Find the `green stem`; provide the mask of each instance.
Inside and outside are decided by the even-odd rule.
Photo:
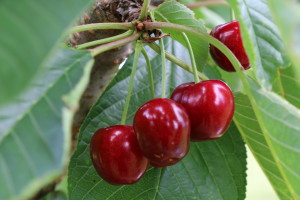
[[[188,65],[188,64],[183,61],[179,59],[175,56],[172,54],[168,52],[165,52],[166,58],[172,62],[179,66],[185,70],[191,73],[193,73],[193,71],[192,67]],[[154,50],[156,52],[160,54],[161,52],[160,48],[157,44],[153,43],[148,43],[148,46]],[[198,76],[201,80],[208,80],[208,77],[207,77],[203,74],[199,72],[198,73],[197,72]]]
[[[141,33],[141,32],[138,33],[136,32],[131,35],[131,36],[115,41],[105,44],[99,46],[91,50],[92,55],[95,56],[96,56],[106,51],[119,47],[123,46],[137,40],[140,37]]]
[[[133,65],[131,73],[130,78],[128,89],[128,90],[125,102],[124,109],[122,114],[121,125],[125,125],[126,121],[127,114],[129,106],[131,95],[132,90],[133,88],[134,78],[138,62],[139,56],[141,52],[142,48],[142,43],[136,43],[135,52],[134,58]]]
[[[199,82],[199,78],[197,72],[197,68],[194,55],[192,47],[188,38],[186,34],[184,33],[182,33],[188,48],[190,56],[192,66],[193,70],[193,72],[195,83],[198,83]]]
[[[152,70],[151,63],[147,54],[147,53],[143,47],[142,50],[143,51],[141,51],[146,61],[148,74],[150,84],[151,96],[152,100],[155,96],[154,83],[153,79],[153,75]]]
[[[103,29],[113,29],[130,30],[134,30],[135,26],[133,23],[92,23],[94,24],[89,24],[77,26],[72,27],[68,32],[68,34],[72,34],[78,32],[86,31],[90,30]]]
[[[235,16],[234,9],[232,8],[230,9],[230,13],[231,21],[232,21],[236,19]]]
[[[166,63],[165,50],[163,40],[163,39],[162,37],[159,41],[160,45],[162,62],[162,91],[161,98],[165,98],[166,94]]]
[[[133,30],[129,30],[121,34],[114,36],[98,40],[85,43],[81,44],[76,47],[76,49],[82,49],[94,46],[103,44],[111,42],[122,39],[129,36],[133,34]]]
[[[141,21],[143,21],[146,16],[150,2],[150,0],[144,0],[141,10],[140,15],[138,20]]]
[[[153,9],[151,10],[150,11],[150,16],[153,22],[155,22],[155,20],[154,9]]]

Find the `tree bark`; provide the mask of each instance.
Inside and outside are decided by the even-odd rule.
[[[90,77],[90,81],[88,86],[81,98],[80,102],[80,106],[74,117],[73,126],[73,151],[77,140],[77,134],[82,123],[92,106],[99,97],[107,85],[112,79],[117,72],[119,66],[132,52],[132,45],[130,44],[125,46],[103,53],[95,57],[95,62]],[[79,21],[79,24],[101,23],[108,22],[130,22],[138,19],[142,4],[142,0],[109,0],[111,1],[98,0],[91,10],[84,14]],[[125,31],[113,30],[92,30],[73,34],[69,39],[68,44],[75,46],[84,43],[109,37],[119,34]]]

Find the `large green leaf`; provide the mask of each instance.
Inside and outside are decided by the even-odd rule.
[[[230,3],[234,10],[237,18],[239,20],[241,27],[244,46],[249,57],[252,69],[254,72],[256,79],[265,87],[270,89],[272,84],[277,77],[277,70],[279,67],[283,67],[287,65],[284,46],[279,35],[278,29],[274,22],[266,1],[267,0],[226,0]]]
[[[245,46],[255,73],[256,80],[251,79],[242,73],[240,75],[250,101],[245,100],[240,101],[240,106],[236,106],[238,111],[235,117],[235,121],[241,133],[243,133],[245,140],[279,196],[283,199],[300,199],[300,188],[298,183],[300,180],[299,156],[300,142],[299,130],[300,111],[290,103],[299,106],[297,90],[299,85],[293,73],[294,68],[282,68],[289,65],[284,52],[284,47],[275,24],[272,20],[269,9],[265,0],[250,1],[234,0],[228,0],[233,7],[240,22]],[[271,85],[275,87],[271,91]],[[242,101],[246,101],[247,103],[241,103]],[[277,93],[283,96],[282,97],[276,94]]]
[[[76,18],[89,4],[91,0],[81,1],[83,0],[65,0],[67,1],[55,0],[50,1],[44,0],[33,1],[31,0],[24,0],[16,2],[9,0],[0,0],[0,25],[1,29],[0,34],[0,58],[1,62],[0,73],[0,104],[7,102],[14,96],[21,92],[28,84],[35,75],[39,72],[39,68],[44,64],[46,60],[53,52],[54,48],[59,41],[61,41],[63,32],[76,20]]]
[[[277,193],[281,199],[299,199],[300,195],[300,187],[298,183],[300,180],[299,158],[300,154],[300,137],[299,133],[300,127],[299,123],[300,119],[300,110],[295,107],[290,103],[275,93],[259,86],[256,82],[247,77],[248,83],[247,89],[249,100],[246,96],[237,98],[235,121],[246,142],[263,169]],[[285,91],[290,91],[289,88]]]
[[[287,186],[292,194],[294,199],[300,199],[300,185],[298,184],[300,181],[300,167],[299,163],[300,149],[300,137],[299,133],[300,129],[300,110],[278,95],[263,88],[250,79],[249,84],[251,91],[251,97],[255,102],[251,103],[254,107],[256,115],[265,136],[266,140],[269,145],[274,157]]]
[[[126,200],[143,199],[170,199],[174,200],[191,199],[201,199],[205,200],[214,199],[244,199],[246,182],[245,178],[246,164],[246,156],[244,144],[237,130],[233,124],[224,136],[220,140],[198,143],[192,143],[190,151],[187,157],[177,164],[173,166],[164,168],[156,168],[150,167],[144,177],[137,183],[133,185],[114,186],[110,185],[101,179],[97,174],[90,160],[89,145],[91,137],[98,128],[119,124],[120,122],[126,94],[133,60],[133,55],[127,61],[124,66],[107,88],[100,99],[96,103],[88,115],[83,125],[80,130],[79,140],[76,151],[72,157],[69,169],[69,196],[71,200],[82,199],[122,199]],[[142,57],[138,60],[139,65],[136,73],[133,91],[127,119],[127,124],[131,124],[134,115],[137,109],[144,103],[150,99],[150,91],[146,68],[144,59]],[[172,68],[168,67],[167,80],[171,91],[179,84],[192,80],[192,75],[173,65]],[[161,66],[161,61],[160,56],[156,55],[152,50],[147,49],[151,60],[156,91],[156,96],[160,96]],[[185,50],[177,44],[168,48],[176,50],[174,53],[179,54],[182,59],[190,59]]]
[[[292,196],[286,184],[278,166],[276,163],[269,146],[261,129],[248,97],[245,95],[239,94],[235,96],[236,105],[235,103],[235,110],[234,121],[248,146],[258,162],[261,168],[270,181],[274,189],[278,195],[282,199],[292,199]]]
[[[300,36],[299,31],[300,31],[299,27],[300,27],[300,4],[299,0],[298,2],[290,0],[275,0],[277,1],[268,0],[269,5],[275,20],[281,32],[282,37],[285,43],[287,48],[286,49],[294,63],[295,69],[295,73],[297,73],[297,77],[300,77]]]
[[[27,90],[26,90],[5,107],[0,108],[0,195],[0,199],[26,199],[43,187],[55,180],[63,171],[69,159],[71,135],[71,130],[72,117],[76,109],[77,104],[82,93],[89,79],[89,73],[93,63],[91,55],[88,52],[65,49],[60,51],[43,66],[43,70],[30,84]]]
[[[193,12],[183,5],[175,1],[171,1],[161,4],[155,11],[155,16],[157,21],[161,21],[174,23],[183,25],[197,29],[206,32],[206,29],[201,21],[195,19]],[[202,71],[206,63],[208,56],[208,43],[193,36],[187,35],[190,41],[196,60],[197,68]],[[183,37],[181,32],[171,31],[167,29],[164,29],[165,32],[170,33],[172,38],[178,41],[186,47],[186,43]]]

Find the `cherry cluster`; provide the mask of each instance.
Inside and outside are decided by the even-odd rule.
[[[189,145],[190,141],[203,141],[216,139],[222,136],[229,126],[233,116],[234,110],[234,97],[229,87],[223,82],[219,80],[207,80],[196,84],[192,82],[183,84],[177,87],[171,96],[171,99],[161,98],[152,99],[140,107],[135,114],[132,126],[124,125],[117,125],[99,129],[93,136],[91,140],[90,147],[91,157],[95,168],[101,177],[110,184],[118,185],[123,184],[132,184],[138,181],[144,174],[149,164],[155,167],[165,167],[175,164],[186,156],[189,150]]]
[[[132,126],[124,125],[118,125],[102,128],[96,131],[91,140],[90,147],[91,158],[95,168],[98,173],[104,180],[113,185],[130,184],[136,183],[144,174],[149,164],[155,167],[163,167],[174,165],[186,156],[189,151],[190,141],[198,142],[217,139],[223,135],[229,126],[234,113],[234,97],[229,87],[223,82],[219,80],[208,80],[197,83],[191,82],[179,85],[173,92],[170,99],[164,98],[158,98],[150,100],[139,108],[135,114]],[[239,25],[237,21],[233,21],[216,27],[212,30],[211,35],[225,44],[235,55],[242,65],[244,70],[250,67],[248,58],[245,52],[240,34]],[[211,45],[210,50],[212,57],[220,67],[227,71],[235,71],[229,60],[217,49]]]

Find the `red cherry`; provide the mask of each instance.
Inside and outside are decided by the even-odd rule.
[[[208,80],[193,85],[186,88],[180,100],[181,103],[185,108],[190,118],[191,124],[191,141],[199,141],[216,139],[222,136],[225,132],[229,126],[233,116],[234,112],[234,98],[232,93],[229,87],[223,82],[219,80]]]
[[[133,125],[135,132],[136,132],[139,144],[145,156],[150,160],[151,164],[161,167],[172,165],[176,163],[186,156],[189,150],[190,124],[189,118],[183,106],[170,99],[158,98],[149,101],[140,107],[136,113],[134,118]]]
[[[220,41],[230,49],[239,61],[243,67],[242,71],[243,70],[249,69],[250,65],[249,60],[244,48],[241,35],[240,30],[239,22],[236,20],[217,26],[211,31],[210,35],[214,37]],[[235,72],[235,70],[232,64],[231,63],[224,54],[215,47],[212,45],[210,45],[210,53],[215,62],[223,69],[229,72]]]
[[[139,146],[132,126],[120,125],[108,127],[106,128],[102,128],[95,132],[91,140],[90,146],[90,150],[91,158],[93,162],[95,168],[99,175],[106,181],[111,184],[116,185],[127,184],[131,184],[135,183],[142,177],[146,170],[148,165],[148,159],[145,158]]]

